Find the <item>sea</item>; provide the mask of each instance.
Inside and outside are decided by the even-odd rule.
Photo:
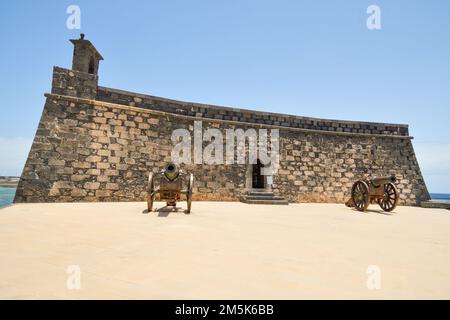
[[[10,205],[13,201],[16,189],[14,188],[6,188],[0,187],[0,208]],[[450,194],[438,193],[430,193],[431,199],[431,201],[442,202],[450,203]]]
[[[450,203],[450,194],[440,193],[430,193],[431,199],[431,201],[437,202],[441,202]]]
[[[8,188],[0,187],[0,208],[10,205],[13,201],[16,189],[14,188]]]

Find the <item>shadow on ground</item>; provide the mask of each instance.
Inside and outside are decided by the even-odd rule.
[[[159,208],[157,208],[151,212],[148,211],[148,209],[143,210],[142,213],[145,214],[156,212],[158,213],[158,217],[167,217],[170,213],[175,212],[182,212],[186,214],[188,212],[180,207],[166,206],[163,207]]]
[[[383,210],[379,209],[381,210],[370,209],[366,209],[365,212],[358,211],[357,209],[353,208],[352,209],[353,212],[361,213],[365,213],[369,212],[381,214],[389,216],[391,216],[396,212],[387,212]]]

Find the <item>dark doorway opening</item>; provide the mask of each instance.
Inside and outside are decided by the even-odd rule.
[[[264,175],[261,174],[261,170],[263,167],[263,165],[259,159],[258,159],[256,164],[253,164],[252,167],[252,188],[265,188],[265,182]]]

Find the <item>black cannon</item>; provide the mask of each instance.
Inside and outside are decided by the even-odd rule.
[[[181,194],[186,194],[187,208],[186,213],[190,213],[193,193],[193,185],[194,177],[192,173],[190,174],[185,173],[176,166],[176,164],[169,162],[161,171],[155,174],[151,173],[149,174],[147,191],[147,196],[148,212],[152,211],[154,201],[158,192],[161,201],[166,201],[167,206],[171,206],[176,207],[176,203],[181,199]]]
[[[365,211],[371,203],[378,203],[383,210],[387,212],[394,210],[398,202],[399,194],[397,189],[394,184],[396,182],[397,178],[394,175],[390,176],[369,178],[365,180],[360,180],[355,182],[352,187],[351,194],[351,198],[346,202],[346,206],[355,208],[360,211]]]

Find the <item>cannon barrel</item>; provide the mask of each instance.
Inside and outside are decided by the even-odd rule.
[[[171,162],[168,162],[164,168],[164,174],[167,179],[171,181],[173,181],[178,177],[179,173],[179,169],[175,163]]]
[[[391,176],[375,177],[371,179],[372,184],[376,187],[378,187],[385,184],[391,183],[395,183],[397,179],[396,178],[394,175]]]

